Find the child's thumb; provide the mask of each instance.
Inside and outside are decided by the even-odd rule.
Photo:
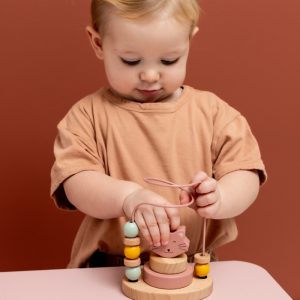
[[[196,183],[200,184],[202,182],[207,179],[208,175],[204,172],[203,171],[199,171],[194,177],[192,180],[192,183]]]
[[[191,198],[190,199],[190,194],[186,191],[185,190],[181,190],[179,197],[180,203],[181,204],[185,204],[189,202],[190,202]]]

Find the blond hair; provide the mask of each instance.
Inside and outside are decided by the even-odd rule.
[[[103,34],[105,30],[105,26],[109,14],[107,12],[114,10],[121,16],[130,19],[135,19],[154,14],[162,10],[166,10],[176,18],[179,22],[188,22],[191,26],[191,32],[193,31],[198,21],[200,9],[197,0],[92,0],[91,7],[92,27],[101,34]]]

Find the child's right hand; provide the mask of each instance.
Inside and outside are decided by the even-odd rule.
[[[131,219],[135,207],[141,203],[145,203],[145,205],[139,206],[135,213],[134,219],[141,233],[150,245],[156,247],[167,244],[169,240],[170,230],[173,231],[179,227],[180,223],[180,218],[178,208],[166,208],[147,205],[146,203],[160,205],[172,205],[169,202],[159,195],[149,190],[141,188],[133,192],[126,197],[123,204],[123,209],[127,218]]]

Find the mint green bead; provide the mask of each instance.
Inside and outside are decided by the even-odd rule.
[[[141,267],[139,266],[137,267],[131,268],[127,268],[125,271],[125,275],[128,280],[131,281],[136,281],[140,278],[141,274]]]
[[[138,227],[135,222],[127,222],[124,226],[124,236],[129,238],[133,238],[137,236],[138,236],[139,231]]]

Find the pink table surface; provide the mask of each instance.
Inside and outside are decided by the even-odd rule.
[[[94,300],[109,299],[116,300],[128,298],[122,294],[121,287],[121,281],[124,271],[124,267],[114,267],[110,268],[76,269],[45,270],[37,271],[0,272],[0,300],[22,300],[26,299],[35,300],[66,300],[70,299],[74,300],[81,299]],[[228,299],[233,300],[263,299],[278,300],[292,299],[271,276],[266,270],[259,266],[250,263],[238,261],[225,261],[223,262],[212,262],[210,275],[212,276],[214,285],[212,295],[205,299],[210,300],[224,300]]]

